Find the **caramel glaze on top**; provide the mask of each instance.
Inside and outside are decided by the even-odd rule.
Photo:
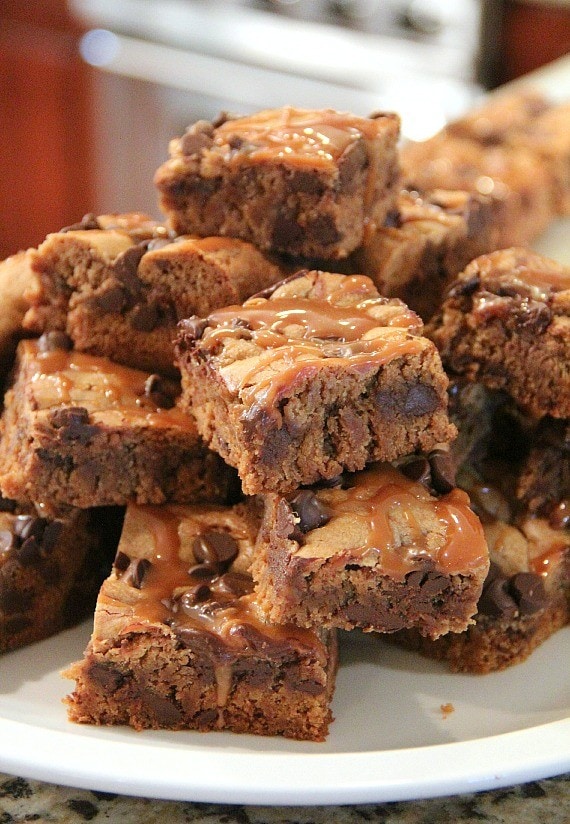
[[[279,109],[264,110],[251,116],[228,120],[216,128],[213,145],[225,155],[228,162],[238,163],[246,159],[255,162],[280,161],[296,167],[334,168],[343,154],[351,145],[360,140],[373,141],[383,129],[382,118],[369,119],[330,109],[320,110],[305,110],[286,106]],[[385,115],[394,119],[395,123],[399,123],[397,115]]]
[[[355,546],[349,537],[343,551],[331,555],[344,565],[354,559],[370,563],[384,574],[399,579],[415,569],[420,568],[428,561],[432,561],[436,569],[447,575],[468,574],[481,569],[488,563],[488,549],[481,523],[470,507],[469,495],[457,488],[436,498],[422,483],[411,480],[390,464],[377,464],[368,469],[350,476],[349,487],[345,489],[321,489],[316,494],[330,518],[328,524],[307,534],[306,554],[310,555],[314,550],[314,541],[319,531],[326,543],[325,529],[333,531],[339,527],[339,519],[346,519],[347,531],[351,521],[354,528]],[[433,526],[434,518],[442,529],[443,537],[436,536]],[[304,554],[302,546],[299,554]]]
[[[226,344],[233,339],[252,341],[251,357],[241,360],[239,369],[222,372],[229,390],[239,393],[246,402],[272,403],[282,390],[290,386],[298,379],[316,374],[320,369],[336,365],[364,371],[381,366],[396,358],[421,353],[430,344],[418,334],[423,329],[419,317],[398,300],[384,298],[371,291],[371,282],[363,276],[328,275],[328,282],[336,287],[319,298],[275,293],[271,298],[253,297],[240,306],[231,306],[211,313],[199,347],[215,355],[221,344]],[[299,273],[301,279],[308,278],[311,283],[317,283],[322,272]]]
[[[156,405],[145,391],[145,385],[149,377],[148,373],[116,364],[107,358],[74,351],[59,349],[44,352],[40,351],[36,340],[26,340],[20,343],[23,358],[29,362],[30,383],[33,387],[34,399],[38,409],[49,409],[61,406],[84,406],[89,413],[102,413],[112,411],[121,414],[121,422],[141,424],[157,428],[164,427],[196,431],[193,421],[178,408],[163,408]]]
[[[177,632],[204,635],[212,641],[212,650],[220,663],[230,663],[239,654],[256,654],[258,649],[275,655],[288,649],[303,653],[311,650],[316,659],[325,665],[326,655],[323,643],[315,632],[292,625],[268,625],[256,605],[252,580],[247,570],[240,571],[239,554],[228,564],[217,566],[205,562],[198,564],[191,551],[192,541],[211,531],[225,532],[243,547],[249,539],[244,525],[227,510],[220,509],[219,527],[206,526],[191,515],[205,510],[197,506],[190,508],[170,506],[130,505],[126,518],[137,520],[140,544],[150,543],[150,549],[145,552],[145,572],[137,581],[138,596],[133,606],[133,620],[146,623],[162,623],[172,626]],[[129,567],[122,571],[116,570],[117,577],[129,579]],[[237,574],[239,587],[224,577]],[[119,545],[119,552],[129,553],[129,546]],[[180,539],[184,530],[184,542]],[[131,562],[140,564],[140,559]]]
[[[526,288],[534,300],[546,301],[556,293],[570,289],[570,269],[556,262],[538,255],[526,249],[514,247],[510,249],[493,252],[476,259],[468,268],[464,274],[480,275],[483,289],[489,283],[498,288],[503,286],[505,290],[521,287]]]

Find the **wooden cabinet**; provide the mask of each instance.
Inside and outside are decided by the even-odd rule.
[[[78,54],[78,44],[81,32],[67,10],[65,0],[39,0],[23,3],[19,0],[2,0],[0,6],[0,258],[32,245],[37,245],[47,234],[75,221],[92,208],[92,144],[91,73]]]

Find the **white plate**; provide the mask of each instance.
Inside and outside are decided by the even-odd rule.
[[[47,641],[0,657],[0,771],[76,787],[148,797],[225,803],[280,804],[344,804],[414,799],[500,787],[559,774],[570,769],[570,627],[560,632],[535,651],[528,661],[504,672],[483,676],[452,675],[443,666],[387,645],[377,638],[356,633],[343,636],[341,663],[333,705],[335,719],[327,743],[318,744],[217,733],[136,732],[121,728],[93,728],[68,724],[61,700],[74,686],[59,677],[60,669],[81,656],[90,632],[90,623]],[[535,246],[537,251],[570,265],[569,219],[556,222]],[[448,715],[441,710],[447,703],[454,707]]]
[[[388,645],[377,637],[354,633],[342,635],[341,662],[333,705],[335,719],[327,742],[319,744],[223,733],[165,732],[137,732],[124,728],[95,728],[68,724],[61,700],[74,684],[60,678],[59,671],[81,654],[90,632],[89,623],[54,638],[0,658],[0,771],[82,788],[157,798],[243,804],[346,804],[422,798],[494,788],[558,774],[570,770],[570,627],[554,635],[525,662],[506,671],[485,676],[452,675],[441,665]],[[446,714],[441,707],[451,703],[453,711]]]

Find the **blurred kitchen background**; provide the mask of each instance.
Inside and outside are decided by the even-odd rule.
[[[317,0],[22,0],[0,0],[0,117],[2,144],[0,155],[0,258],[41,241],[47,233],[80,219],[84,213],[141,210],[158,217],[152,175],[167,155],[168,141],[196,119],[213,117],[223,110],[239,113],[290,103],[302,107],[335,107],[364,115],[383,108],[400,113],[404,138],[425,139],[477,101],[485,92],[570,52],[570,0]]]

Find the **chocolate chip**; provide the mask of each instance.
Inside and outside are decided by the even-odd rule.
[[[124,678],[122,674],[111,666],[107,664],[96,662],[92,662],[87,669],[87,677],[97,685],[101,687],[105,693],[113,693],[124,683]]]
[[[413,481],[418,482],[426,486],[430,486],[431,476],[431,470],[429,461],[425,457],[421,456],[402,463],[399,467],[400,471],[408,478]]]
[[[89,309],[93,309],[106,314],[120,314],[127,305],[128,301],[127,293],[124,287],[118,283],[114,285],[110,285],[100,293],[90,298],[86,303]]]
[[[15,500],[7,498],[0,496],[0,512],[7,512],[11,513],[15,511],[17,507],[17,503]]]
[[[93,436],[98,431],[97,427],[89,424],[90,417],[87,409],[80,407],[69,407],[56,410],[51,414],[51,423],[55,428],[60,430],[60,436],[63,441],[77,441],[83,445],[89,442]]]
[[[384,223],[384,227],[391,228],[400,228],[402,224],[401,216],[399,210],[390,210],[387,214]]]
[[[197,316],[193,316],[183,320],[178,325],[180,332],[186,337],[195,340],[197,340],[201,338],[205,330],[208,325],[208,321]]]
[[[538,301],[532,301],[525,307],[525,311],[517,318],[517,323],[524,331],[538,334],[544,331],[550,325],[552,318],[552,311],[546,304]]]
[[[8,530],[0,530],[0,554],[5,553],[11,550],[15,545],[15,537],[12,531]]]
[[[145,579],[152,566],[151,562],[148,559],[142,558],[132,560],[124,576],[125,582],[137,589],[141,589]]]
[[[43,333],[38,339],[37,342],[38,351],[43,352],[48,352],[60,350],[70,351],[73,347],[73,343],[70,337],[65,332],[56,330]]]
[[[180,150],[183,155],[190,155],[195,154],[212,145],[214,128],[213,124],[205,120],[199,120],[190,127],[180,140]]]
[[[445,494],[453,490],[456,486],[455,475],[455,468],[453,460],[449,452],[442,450],[433,450],[428,456],[429,462],[431,469],[432,484],[436,492],[441,494]]]
[[[218,571],[216,567],[211,566],[202,563],[191,566],[188,570],[188,575],[195,579],[209,581],[218,575]]]
[[[135,306],[129,314],[128,319],[129,323],[133,329],[143,332],[150,332],[161,324],[160,311],[156,304],[150,304],[140,303]]]
[[[178,387],[175,383],[157,374],[152,374],[146,379],[144,387],[145,396],[150,400],[158,407],[168,409],[174,406]]]
[[[303,534],[322,526],[330,520],[330,516],[323,505],[312,491],[308,490],[301,490],[289,502],[291,508],[293,512],[299,520],[298,527]]]
[[[116,279],[135,297],[139,296],[143,288],[143,284],[137,275],[138,267],[141,259],[147,251],[148,247],[148,241],[144,241],[128,248],[116,258],[113,264],[113,271]]]
[[[125,553],[121,551],[118,551],[115,558],[114,562],[114,566],[117,572],[125,572],[127,569],[131,561],[130,557]]]
[[[212,586],[212,590],[217,594],[229,595],[237,598],[250,594],[253,590],[253,581],[251,576],[245,573],[233,572],[226,572],[215,581]]]
[[[220,532],[209,530],[195,538],[193,545],[193,551],[195,559],[197,563],[204,563],[217,568],[229,566],[236,557],[238,553],[239,549],[237,542],[232,536],[225,532]]]
[[[176,599],[178,603],[178,608],[184,612],[188,611],[193,612],[192,608],[205,601],[210,597],[211,593],[210,587],[205,583],[201,582],[187,589]]]
[[[29,515],[23,515],[16,518],[14,522],[14,532],[23,542],[31,537],[41,540],[48,523],[47,519],[41,517],[37,517]]]
[[[508,587],[510,593],[515,600],[522,616],[533,614],[546,606],[547,602],[547,597],[541,577],[532,573],[520,572],[515,575],[509,580]]]
[[[516,616],[518,612],[518,608],[515,601],[508,592],[506,586],[507,583],[505,577],[497,577],[488,584],[485,587],[478,603],[478,611],[484,615],[491,617],[510,619]]]
[[[476,274],[465,279],[459,280],[448,290],[447,296],[452,297],[467,296],[472,294],[479,288],[480,282],[480,276]]]
[[[65,227],[59,230],[62,234],[70,231],[93,230],[102,229],[97,218],[93,213],[88,213],[83,216],[81,221]]]
[[[436,410],[439,405],[439,398],[435,390],[430,386],[422,384],[416,384],[411,386],[406,396],[404,407],[404,412],[409,415],[416,417],[432,413]]]

